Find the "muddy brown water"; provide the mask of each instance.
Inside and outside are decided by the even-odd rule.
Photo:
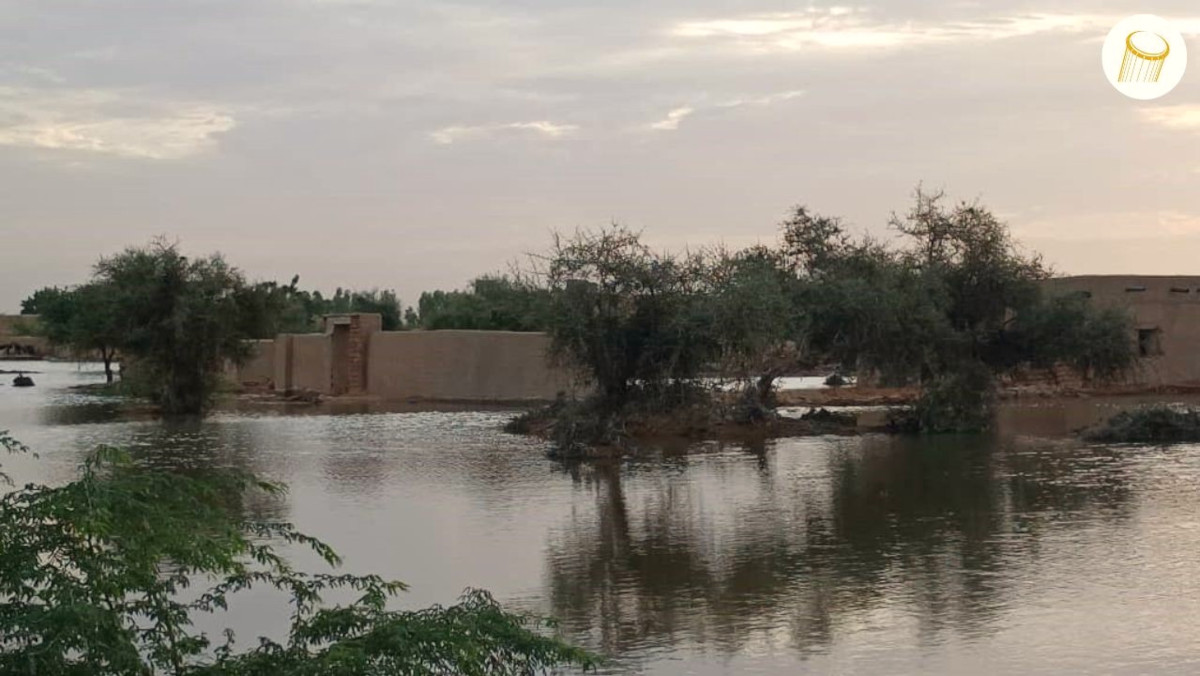
[[[545,458],[542,443],[499,431],[508,411],[352,409],[335,415],[308,408],[225,411],[202,423],[176,424],[125,418],[116,402],[66,389],[103,378],[95,369],[45,363],[33,389],[0,388],[0,425],[39,451],[40,458],[7,458],[2,463],[18,481],[69,481],[84,454],[98,443],[124,444],[146,462],[164,465],[218,464],[246,468],[291,487],[286,496],[249,503],[258,516],[287,519],[336,546],[353,572],[377,572],[411,583],[405,605],[451,602],[466,586],[488,588],[508,606],[556,616],[570,639],[612,656],[609,673],[686,674],[1088,674],[1195,673],[1200,669],[1200,490],[1200,446],[1096,446],[1074,442],[1068,432],[1135,402],[1127,399],[1018,402],[1005,406],[997,435],[917,440],[878,436],[779,440],[756,446],[703,444],[618,463],[569,466]],[[230,621],[245,645],[258,633],[279,634],[286,615],[269,595],[253,595],[234,605]]]

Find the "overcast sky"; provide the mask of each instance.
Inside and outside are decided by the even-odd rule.
[[[772,242],[787,208],[801,203],[879,234],[919,181],[961,198],[979,198],[1008,221],[1020,239],[1065,273],[1200,273],[1200,66],[1194,64],[1175,91],[1154,102],[1128,100],[1108,85],[1100,65],[1100,47],[1110,27],[1127,14],[1154,13],[1171,20],[1200,55],[1200,8],[1193,2],[942,2],[914,0],[835,5],[757,0],[486,0],[448,3],[387,0],[9,0],[0,3],[0,312],[17,310],[20,299],[39,286],[83,282],[97,257],[162,234],[180,240],[187,253],[222,252],[253,279],[286,279],[300,273],[302,287],[393,287],[411,304],[422,289],[454,288],[548,242],[550,230],[619,222],[642,229],[656,246]]]

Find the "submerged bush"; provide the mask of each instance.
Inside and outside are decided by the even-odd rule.
[[[1101,424],[1084,431],[1082,436],[1089,441],[1124,443],[1137,442],[1177,442],[1200,441],[1200,410],[1190,407],[1183,407],[1164,404],[1156,404],[1118,413]]]
[[[976,432],[990,427],[994,410],[994,388],[991,374],[984,365],[977,363],[967,363],[957,370],[931,379],[928,383],[923,385],[921,394],[914,411],[917,428],[924,433]]]

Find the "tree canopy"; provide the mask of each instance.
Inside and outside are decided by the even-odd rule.
[[[242,273],[216,254],[201,258],[189,258],[181,254],[175,245],[158,240],[145,248],[132,248],[100,260],[95,269],[94,283],[103,285],[117,321],[116,332],[120,338],[119,349],[137,373],[136,384],[167,414],[194,414],[204,412],[211,403],[227,360],[239,361],[249,355],[247,324],[253,320],[253,310],[245,304],[247,284]]]
[[[521,276],[499,275],[485,275],[472,280],[465,291],[435,291],[421,293],[416,320],[420,328],[431,330],[446,329],[528,331],[542,331],[549,322],[549,296],[547,290],[538,286],[534,280]]]
[[[917,383],[924,393],[917,410],[921,427],[933,431],[986,427],[996,376],[1025,369],[1046,369],[1059,365],[1075,368],[1088,378],[1114,378],[1134,364],[1129,318],[1114,308],[1097,308],[1083,297],[1061,298],[1046,295],[1042,282],[1052,275],[1038,255],[1024,252],[1013,240],[1006,226],[985,208],[971,202],[947,205],[941,192],[929,193],[918,188],[911,210],[889,221],[899,240],[892,247],[869,238],[854,240],[837,220],[818,217],[799,207],[784,225],[784,242],[802,291],[799,312],[807,314],[808,349],[892,384]]]
[[[115,295],[108,283],[92,282],[72,288],[49,287],[38,291],[22,303],[23,314],[38,314],[38,331],[54,344],[66,347],[79,357],[97,356],[103,363],[107,382],[112,384],[114,377],[113,364],[117,349],[122,340],[119,316],[114,301]]]
[[[1116,309],[1094,307],[1087,298],[1047,296],[1043,282],[1052,274],[1036,254],[1024,253],[995,214],[975,203],[948,204],[942,194],[917,189],[912,209],[889,220],[894,241],[852,236],[842,222],[797,206],[783,224],[779,246],[756,246],[740,251],[704,250],[676,255],[650,250],[637,233],[617,226],[556,237],[540,272],[549,300],[548,330],[556,353],[576,365],[597,388],[597,397],[610,411],[647,394],[702,388],[706,379],[715,375],[755,384],[756,398],[764,403],[776,377],[806,365],[834,364],[886,385],[918,385],[922,392],[915,423],[928,432],[986,427],[999,375],[1067,366],[1092,379],[1115,378],[1135,363],[1129,318]]]

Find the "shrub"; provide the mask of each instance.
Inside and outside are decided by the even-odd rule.
[[[294,569],[269,543],[275,541],[308,548],[332,567],[341,563],[333,549],[287,524],[244,520],[242,502],[247,491],[280,492],[281,488],[235,472],[193,471],[186,475],[140,468],[117,449],[103,448],[87,458],[79,479],[58,487],[30,485],[0,496],[0,674],[182,676],[457,674],[537,674],[562,664],[593,666],[597,659],[546,634],[544,619],[504,611],[487,592],[469,590],[456,605],[412,611],[388,609],[389,601],[406,587],[374,575],[304,572]],[[279,589],[291,597],[291,625],[282,642],[260,637],[248,650],[236,651],[232,632],[216,642],[192,626],[196,616],[224,611],[238,592],[256,586]],[[334,606],[322,602],[322,594],[338,590],[350,593],[350,600]],[[0,446],[16,452],[25,450],[0,431]]]
[[[1084,431],[1082,435],[1086,440],[1099,442],[1128,443],[1138,442],[1157,443],[1200,441],[1200,411],[1195,408],[1158,404],[1121,412],[1100,424]]]

